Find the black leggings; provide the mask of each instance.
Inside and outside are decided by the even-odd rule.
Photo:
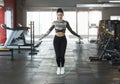
[[[66,36],[60,37],[55,36],[54,38],[54,42],[53,42],[56,56],[56,60],[58,67],[61,67],[59,66],[64,67],[65,60],[65,56],[64,58],[67,44],[67,41]]]

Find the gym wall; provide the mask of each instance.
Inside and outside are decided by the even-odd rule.
[[[16,17],[16,12],[15,14],[16,10],[16,0],[4,0],[5,6],[0,9],[0,24],[4,24],[5,22],[5,15],[6,7],[10,7],[9,6],[13,9],[13,24],[15,27],[16,23],[16,19],[15,21]],[[4,29],[0,27],[0,44],[4,44],[6,40],[6,33],[5,29]]]
[[[21,24],[23,25],[25,19],[22,17],[24,16],[23,9],[25,8],[24,5],[24,1],[26,0],[17,0],[16,3],[16,10],[17,8],[16,13],[16,24],[20,23]],[[25,25],[24,24],[24,26],[25,26]]]
[[[0,44],[3,44],[5,42],[6,38],[6,33],[5,29],[1,28],[1,25],[0,28]],[[5,7],[2,7],[0,10],[0,24],[4,24],[5,20],[4,22],[4,17]]]
[[[102,18],[103,20],[107,20],[110,19],[110,16],[120,16],[120,8],[105,8],[103,9],[102,10]]]

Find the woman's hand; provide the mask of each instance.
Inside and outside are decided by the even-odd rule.
[[[44,37],[40,37],[39,40],[42,40],[43,38]]]
[[[83,44],[84,43],[83,40],[84,39],[80,36],[79,35],[80,43]]]
[[[82,39],[84,38],[80,37],[81,40],[84,40]]]
[[[79,37],[82,41],[84,39],[79,35]]]
[[[38,39],[40,40],[44,39],[43,38],[42,34],[41,37]]]

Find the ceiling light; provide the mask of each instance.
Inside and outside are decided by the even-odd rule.
[[[120,3],[120,0],[111,0],[108,2],[113,3]]]
[[[111,7],[120,7],[120,4],[76,4],[76,7],[79,8],[98,8]]]

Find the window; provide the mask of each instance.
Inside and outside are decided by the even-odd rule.
[[[78,13],[78,33],[81,35],[88,35],[88,12],[86,11],[81,11],[79,12]]]
[[[65,12],[64,10],[64,15],[63,19],[68,21],[69,22],[71,27],[73,30],[74,31],[76,32],[77,26],[78,28],[78,34],[83,35],[89,36],[89,34],[94,35],[98,36],[97,35],[97,28],[91,29],[93,28],[89,29],[89,27],[93,27],[93,25],[97,27],[98,25],[99,27],[99,21],[101,20],[102,16],[102,15],[101,11],[97,10],[89,11],[78,11],[76,15],[76,11],[70,11],[66,10]],[[30,22],[30,21],[34,21],[35,23],[35,35],[40,35],[46,33],[50,27],[53,21],[56,20],[57,20],[56,11],[54,10],[55,11],[51,10],[53,11],[49,10],[51,11],[27,11],[27,26],[29,26]],[[66,34],[68,36],[72,36],[72,35],[67,29]],[[52,37],[55,33],[55,31],[52,31],[50,34]],[[78,16],[76,16],[77,14]],[[77,19],[75,18],[77,17]],[[77,20],[77,22],[75,21]]]
[[[33,11],[28,11],[27,14],[27,26],[31,26],[29,25],[30,23],[30,21],[34,21],[35,25],[35,35],[40,35],[46,33],[47,30],[48,32],[48,30],[52,24],[53,21],[56,20],[57,20],[56,11],[35,11],[37,12]],[[64,11],[64,18],[63,16],[64,20],[67,20],[70,24],[70,25],[75,32],[76,30],[76,12],[74,11]],[[49,34],[52,35],[56,34],[55,33],[55,31],[53,31]],[[70,35],[72,34],[68,32],[70,31],[66,31],[66,35]]]
[[[120,20],[120,16],[111,16],[110,19],[113,20]]]
[[[13,11],[11,7],[7,7],[5,13],[5,22],[6,26],[11,27],[9,28],[13,28]],[[7,32],[6,35],[7,33],[7,38],[8,38],[12,31],[9,30],[5,31]]]
[[[99,23],[102,18],[102,16],[101,11],[90,11],[89,14],[89,35],[96,35],[97,37],[98,31]]]
[[[102,18],[102,12],[98,10],[92,10],[88,11],[78,11],[78,32],[79,34],[85,36],[83,37],[88,37],[89,41],[92,37],[92,39],[97,39],[98,30],[99,22]]]
[[[72,29],[72,30],[76,32],[76,12],[74,11],[65,11],[64,14],[64,19],[68,21]],[[72,35],[67,29],[66,34],[66,35],[70,35],[71,36]]]
[[[5,13],[5,24],[9,27],[13,27],[13,11],[11,7],[7,7]]]

